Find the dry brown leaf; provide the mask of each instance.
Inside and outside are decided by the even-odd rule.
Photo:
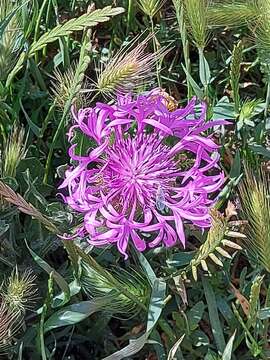
[[[245,296],[243,296],[239,290],[231,283],[231,290],[235,296],[238,300],[240,304],[245,315],[248,316],[249,314],[250,306],[248,301]]]

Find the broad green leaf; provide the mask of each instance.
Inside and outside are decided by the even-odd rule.
[[[166,360],[167,358],[167,357],[164,344],[163,343],[159,333],[156,329],[153,329],[153,330],[148,341],[148,342],[153,341],[154,341],[152,344],[158,360]]]
[[[211,350],[209,349],[207,353],[204,358],[204,360],[220,360],[220,357],[215,353]]]
[[[241,159],[239,150],[236,150],[236,153],[233,162],[230,172],[230,179],[237,179],[241,174]]]
[[[208,336],[202,331],[198,329],[194,331],[193,331],[189,337],[189,338],[193,345],[197,347],[204,346],[209,346],[210,342]]]
[[[257,144],[250,144],[248,145],[251,150],[257,154],[269,159],[270,157],[270,150],[267,149],[261,145]]]
[[[112,296],[108,295],[101,298],[94,298],[88,301],[84,301],[70,305],[56,312],[45,322],[44,327],[44,333],[60,327],[72,325],[76,324],[84,320],[94,313],[101,310],[109,303],[114,300]]]
[[[169,259],[167,260],[166,261],[168,265],[176,268],[180,268],[186,265],[188,265],[194,256],[196,252],[195,251],[187,252],[183,252],[185,251],[177,253],[171,255]]]
[[[138,252],[136,254],[139,260],[142,267],[145,271],[147,277],[152,287],[157,279],[155,274],[151,266],[148,261],[142,253]]]
[[[234,104],[229,102],[229,99],[226,97],[222,97],[218,102],[213,108],[213,114],[212,119],[214,120],[218,119],[235,120]]]
[[[201,301],[197,303],[196,303],[187,314],[188,321],[191,332],[197,328],[199,322],[201,321],[205,307],[204,303]]]
[[[267,308],[263,308],[258,311],[258,318],[261,320],[265,320],[269,318],[270,318],[270,307],[265,307]]]

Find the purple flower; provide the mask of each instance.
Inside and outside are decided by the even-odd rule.
[[[63,196],[64,200],[69,206],[83,215],[85,219],[76,234],[82,236],[89,235],[89,243],[98,246],[102,246],[115,243],[120,253],[127,257],[127,247],[130,240],[139,251],[165,244],[168,247],[175,245],[179,239],[185,247],[184,221],[200,228],[210,227],[211,218],[209,212],[215,201],[215,194],[224,183],[224,175],[219,166],[218,146],[210,136],[201,135],[204,131],[217,125],[226,124],[224,120],[206,122],[206,103],[196,104],[196,99],[192,99],[185,108],[170,110],[171,98],[158,88],[150,92],[133,98],[131,95],[119,96],[116,105],[97,103],[95,107],[82,109],[77,114],[73,113],[76,123],[70,130],[68,135],[71,142],[76,127],[85,135],[96,142],[96,146],[83,156],[75,155],[76,144],[70,145],[69,156],[76,164],[69,169],[60,188],[68,188],[69,196]]]

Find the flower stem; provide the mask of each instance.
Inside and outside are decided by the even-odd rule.
[[[266,100],[265,104],[264,117],[266,118],[268,114],[268,110],[270,102],[270,82],[268,82],[267,85],[267,89]]]
[[[154,27],[153,17],[150,17],[151,29],[153,36],[153,46],[155,54],[156,72],[157,79],[158,83],[158,85],[161,89],[161,80],[159,72],[160,68],[160,67],[157,56],[157,47],[155,34]]]
[[[59,123],[56,131],[53,137],[46,162],[45,168],[45,172],[43,180],[44,185],[45,184],[47,184],[48,180],[49,171],[52,157],[54,148],[60,134],[61,130],[64,125],[64,122],[67,114],[68,113],[64,112],[61,119]]]

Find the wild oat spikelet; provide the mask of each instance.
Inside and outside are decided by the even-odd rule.
[[[148,36],[145,40],[140,43],[133,49],[131,49],[133,44],[124,48],[124,49],[120,51],[109,61],[104,70],[99,71],[96,87],[97,91],[108,97],[115,97],[119,93],[127,93],[131,91],[135,92],[138,88],[150,83],[154,77],[152,70],[155,65],[156,61],[166,54],[168,50],[161,49],[154,53],[144,53],[147,45],[152,36]]]
[[[207,14],[209,26],[214,27],[237,27],[245,25],[248,25],[252,22],[256,21],[260,15],[257,8],[257,0],[235,0],[233,1],[210,1]]]
[[[239,88],[239,84],[241,72],[241,65],[243,58],[243,46],[241,40],[234,46],[234,48],[232,54],[231,62],[230,67],[230,83],[232,91],[231,95],[233,100],[235,104],[235,110],[237,114],[239,110],[240,99]]]
[[[104,269],[102,274],[89,266],[84,261],[80,264],[82,265],[81,281],[82,287],[85,292],[90,298],[95,297],[104,297],[112,295],[112,300],[105,306],[104,311],[111,314],[118,314],[131,316],[139,312],[141,309],[134,301],[121,292],[121,288],[123,288],[131,294],[144,305],[146,305],[151,291],[150,286],[145,278],[136,270],[132,269],[128,271],[121,269],[121,272],[111,271]],[[114,283],[108,278],[113,276],[114,280]],[[109,273],[109,277],[105,275]]]
[[[260,61],[264,71],[268,78],[267,82],[269,82],[270,76],[270,56],[269,58],[270,50],[270,25],[269,27],[270,19],[270,0],[257,0],[257,10],[260,15],[254,27],[253,33],[254,33],[258,53]]]
[[[2,285],[1,292],[2,290],[2,296],[4,300],[8,305],[11,310],[18,311],[22,313],[31,306],[36,296],[37,290],[35,283],[36,276],[34,276],[31,270],[27,270],[20,274],[19,273],[17,267],[15,269],[5,282]]]
[[[5,178],[6,177],[16,177],[16,170],[21,160],[25,156],[24,133],[24,129],[19,127],[15,126],[11,132],[8,138],[4,143],[2,153],[1,160],[1,177]]]
[[[62,73],[58,70],[54,71],[54,76],[55,80],[52,84],[52,93],[58,107],[62,110],[63,110],[70,97],[71,89],[74,85],[74,80],[76,73],[76,69],[79,65],[76,63],[72,65],[63,73]],[[76,97],[76,102],[78,106],[79,107],[83,105],[83,97],[82,97],[80,92],[79,92]]]
[[[12,68],[18,56],[22,46],[22,42],[23,34],[20,25],[17,13],[10,18],[0,37],[0,80],[5,80]],[[9,15],[16,7],[18,5],[16,1],[15,2],[8,0],[0,0],[0,22],[6,21]]]
[[[208,21],[207,16],[209,4],[209,0],[178,0],[183,2],[184,6],[184,11],[187,21],[188,28],[191,36],[197,48],[203,50],[207,43],[209,35],[208,28]]]
[[[138,0],[138,4],[141,9],[145,14],[151,18],[153,18],[165,3],[167,1],[165,0]]]
[[[11,310],[4,301],[1,301],[0,306],[0,353],[2,353],[6,351],[8,346],[10,345],[12,339],[15,334],[19,329],[21,325],[21,317],[19,312]]]
[[[246,241],[247,247],[247,251],[252,255],[256,262],[265,268],[270,273],[270,193],[269,176],[261,168],[259,174],[255,175],[253,170],[246,168],[245,171],[245,178],[239,186],[241,205],[244,217],[248,222],[248,226],[246,232],[247,237]]]

